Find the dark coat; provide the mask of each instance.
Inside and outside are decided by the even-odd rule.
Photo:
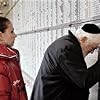
[[[93,86],[100,78],[100,66],[100,62],[95,62],[97,63],[88,69],[87,68],[86,63],[85,63],[81,48],[79,43],[75,36],[69,31],[69,35],[68,36],[64,36],[58,39],[51,44],[47,49],[44,56],[41,66],[35,81],[31,97],[31,100],[88,100],[89,92],[89,88]]]
[[[0,45],[0,100],[28,100],[27,96],[24,82],[22,76],[20,65],[19,58],[19,54],[18,50],[7,47],[3,45]]]
[[[100,81],[98,84],[98,99],[96,100],[100,100]]]

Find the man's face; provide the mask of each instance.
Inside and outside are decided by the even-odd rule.
[[[100,35],[98,35],[92,39],[89,39],[89,37],[84,37],[82,38],[80,44],[81,42],[81,45],[83,52],[85,56],[89,53],[92,53],[97,47],[98,49],[98,47],[100,43]]]
[[[87,48],[86,49],[87,53],[92,53],[98,46],[98,42],[92,42],[87,44]]]

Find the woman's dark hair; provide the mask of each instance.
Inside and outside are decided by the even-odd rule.
[[[10,22],[8,18],[2,17],[0,15],[0,32],[5,32],[5,29],[7,29],[7,23],[9,23]]]

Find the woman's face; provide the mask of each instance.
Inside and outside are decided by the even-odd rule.
[[[14,29],[12,24],[13,23],[9,22],[7,24],[7,30],[6,28],[3,34],[2,31],[0,36],[2,37],[2,41],[4,41],[2,43],[7,46],[12,47],[14,43],[15,37],[16,39],[16,34],[14,33]]]

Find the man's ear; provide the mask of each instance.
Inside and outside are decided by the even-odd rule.
[[[83,43],[85,43],[88,38],[85,36],[83,37],[82,37],[80,41]]]

